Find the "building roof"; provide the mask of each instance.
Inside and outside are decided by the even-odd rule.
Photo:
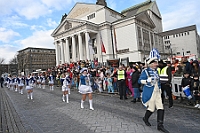
[[[20,52],[24,51],[28,49],[32,49],[43,50],[54,50],[56,49],[43,48],[37,48],[31,47],[27,47],[27,48],[17,51]]]
[[[140,8],[141,11],[140,12],[144,11],[148,9],[149,9],[149,8],[152,3],[152,1],[150,0],[146,0],[145,2],[135,5],[126,9],[121,12],[123,14],[127,12],[131,12],[129,11],[135,12],[135,15]]]
[[[171,30],[160,33],[158,34],[162,36],[171,35],[182,33],[184,32],[196,30],[196,25],[192,25],[190,26],[184,27]]]

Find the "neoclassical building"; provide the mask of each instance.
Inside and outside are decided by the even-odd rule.
[[[51,36],[54,38],[54,42],[56,50],[56,63],[57,65],[70,62],[74,62],[80,60],[91,60],[95,58],[99,58],[97,59],[104,62],[108,59],[118,58],[123,59],[128,58],[129,61],[143,61],[147,56],[148,58],[149,53],[152,48],[157,48],[160,53],[164,55],[163,39],[158,33],[162,32],[162,18],[156,3],[156,1],[148,0],[144,2],[128,8],[124,10],[120,13],[108,7],[105,0],[97,0],[96,4],[86,3],[76,3],[69,13],[63,15],[60,23],[56,29],[53,32]],[[102,52],[102,44],[104,45],[106,52]]]

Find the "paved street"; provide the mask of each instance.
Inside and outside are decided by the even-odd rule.
[[[69,104],[61,101],[62,93],[60,88],[56,88],[52,93],[49,89],[42,89],[34,88],[34,100],[28,100],[26,94],[22,95],[16,92],[8,90],[5,87],[4,89],[14,106],[24,126],[28,133],[95,133],[160,133],[156,128],[156,113],[153,114],[150,119],[152,126],[150,127],[145,126],[142,120],[142,118],[145,112],[145,108],[139,103],[134,104],[130,102],[131,99],[125,100],[127,101],[121,100],[115,95],[107,95],[93,94],[93,105],[95,109],[94,111],[89,110],[89,106],[88,99],[85,103],[85,109],[80,109],[80,103],[81,95],[76,91],[71,91],[69,99]],[[172,133],[198,133],[200,130],[200,111],[196,109],[183,108],[176,106],[171,109],[168,109],[166,104],[165,115],[165,127]]]

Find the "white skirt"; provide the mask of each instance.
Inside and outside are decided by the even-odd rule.
[[[30,86],[26,86],[26,90],[30,90],[34,88]]]
[[[62,86],[62,91],[69,91],[71,89],[67,86]]]
[[[85,94],[92,93],[93,92],[91,86],[84,85],[80,85],[79,87],[79,91],[81,94]]]
[[[49,84],[54,84],[54,81],[49,81]]]
[[[22,83],[17,85],[20,87],[25,85]]]

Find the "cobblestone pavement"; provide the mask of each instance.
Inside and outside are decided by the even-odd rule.
[[[12,103],[20,118],[24,126],[28,133],[160,133],[156,128],[156,119],[157,115],[156,112],[152,115],[150,119],[151,127],[148,127],[143,123],[142,118],[145,112],[145,109],[140,102],[135,104],[130,102],[133,99],[123,100],[119,100],[118,96],[112,95],[106,95],[93,94],[93,101],[94,111],[89,110],[89,104],[88,100],[84,103],[85,107],[84,109],[80,109],[80,102],[81,96],[76,90],[72,90],[69,99],[69,103],[62,102],[61,97],[62,97],[62,93],[60,88],[56,88],[54,91],[50,91],[46,86],[46,89],[35,88],[33,96],[34,100],[28,100],[26,94],[22,95],[16,92],[8,90],[4,88]],[[165,119],[164,126],[172,133],[200,133],[200,111],[197,109],[192,109],[176,106],[170,109],[166,105],[165,114]]]

